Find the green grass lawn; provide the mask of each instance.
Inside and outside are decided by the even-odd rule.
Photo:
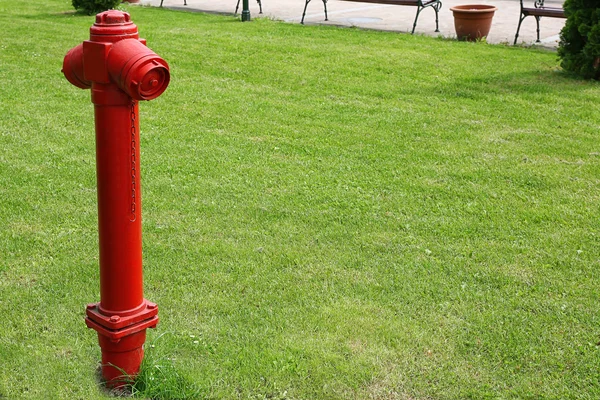
[[[231,17],[127,6],[148,45],[171,64],[171,87],[159,99],[141,105],[145,295],[159,304],[161,324],[149,334],[146,365],[138,389],[141,397],[244,399],[600,399],[600,328],[598,283],[600,276],[600,84],[571,78],[559,70],[556,53],[375,31],[294,25],[259,19],[243,24]],[[0,398],[82,399],[105,398],[96,371],[101,356],[95,332],[84,327],[84,304],[99,300],[94,128],[90,93],[71,86],[60,72],[65,52],[88,38],[93,18],[74,15],[68,0],[39,2],[0,2],[0,340]]]

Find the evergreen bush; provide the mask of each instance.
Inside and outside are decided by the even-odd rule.
[[[72,0],[72,4],[75,9],[84,13],[88,15],[96,14],[107,10],[115,8],[119,3],[120,5],[121,0]]]
[[[566,23],[560,34],[560,41],[558,51],[559,56],[561,59],[561,65],[565,70],[573,72],[585,78],[600,79],[600,0],[566,0],[564,4],[565,13],[567,17]]]

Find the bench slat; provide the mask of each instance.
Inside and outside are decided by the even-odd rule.
[[[397,5],[418,6],[419,4],[419,0],[344,0],[347,1],[360,2],[367,3],[388,4]]]
[[[431,4],[438,3],[441,1],[437,0],[343,0],[346,1],[361,2],[366,3],[389,4],[394,5],[417,6],[427,6]]]
[[[546,17],[562,18],[566,18],[563,8],[553,8],[549,7],[533,8],[526,8],[524,7],[521,12],[526,15]]]

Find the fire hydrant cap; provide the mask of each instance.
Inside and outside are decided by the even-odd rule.
[[[127,22],[131,22],[130,14],[117,10],[107,10],[107,11],[100,13],[96,15],[96,24],[101,25],[106,25],[123,24]]]
[[[71,84],[82,89],[88,89],[92,87],[92,82],[86,79],[84,75],[83,58],[83,45],[81,44],[69,50],[69,51],[64,58],[62,72]]]
[[[132,97],[139,100],[151,100],[161,95],[166,89],[170,80],[170,76],[168,67],[162,59],[151,57],[139,63],[137,69],[135,65],[127,76],[127,80],[131,82],[129,92]]]
[[[102,37],[111,36],[115,38],[103,38],[105,39],[118,40],[123,38],[123,36],[128,38],[137,37],[138,31],[137,27],[131,20],[129,13],[117,10],[109,10],[96,15],[96,21],[90,29],[91,40],[98,36]]]
[[[165,90],[169,83],[170,77],[168,64],[164,60],[138,40],[129,39],[119,41],[113,44],[109,53],[107,63],[109,73],[112,78],[122,90],[135,100],[151,100],[161,95]]]

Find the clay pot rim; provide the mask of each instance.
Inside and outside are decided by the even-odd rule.
[[[492,5],[473,4],[471,5],[461,5],[455,6],[450,8],[451,11],[456,12],[467,13],[471,13],[475,14],[480,13],[494,12],[498,10],[498,8]]]

